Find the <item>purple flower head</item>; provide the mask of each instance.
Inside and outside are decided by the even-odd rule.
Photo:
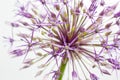
[[[32,65],[36,63],[39,63],[40,67],[39,65],[40,71],[36,74],[40,76],[42,80],[47,76],[48,80],[67,80],[71,78],[74,80],[88,80],[86,79],[94,80],[98,80],[99,75],[93,71],[97,68],[100,73],[104,74],[111,75],[110,71],[114,69],[119,70],[120,68],[120,63],[118,59],[120,56],[119,52],[120,50],[120,42],[119,35],[120,37],[119,24],[120,24],[119,19],[119,12],[115,14],[114,13],[117,7],[118,3],[116,4],[111,5],[107,4],[106,0],[93,0],[89,3],[83,2],[86,1],[90,2],[88,1],[90,0],[42,0],[32,1],[30,0],[29,5],[27,1],[27,6],[23,6],[18,9],[17,18],[17,20],[11,23],[11,25],[17,33],[13,34],[15,38],[15,41],[13,41],[14,45],[13,46],[18,48],[19,46],[19,49],[13,49],[10,53],[16,56],[24,56],[24,60],[23,61],[25,65],[22,69],[27,68]],[[34,58],[29,58],[32,54]],[[68,74],[67,78],[63,77]],[[119,29],[117,30],[113,30],[114,28]],[[44,77],[40,75],[45,74]],[[91,76],[87,76],[88,73]],[[115,56],[117,56],[117,57],[115,60]],[[108,66],[112,68],[107,68]],[[17,27],[19,28],[14,28]]]

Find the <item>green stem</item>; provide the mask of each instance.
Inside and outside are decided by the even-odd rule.
[[[63,59],[60,66],[60,74],[58,80],[62,80],[65,70],[68,60],[68,58],[63,58]]]

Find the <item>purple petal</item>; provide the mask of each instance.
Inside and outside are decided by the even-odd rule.
[[[68,0],[59,0],[65,4],[69,3],[68,2]]]
[[[101,72],[108,75],[112,75],[106,70],[102,69]]]
[[[54,73],[54,74],[52,78],[55,80],[57,80],[59,78],[60,72],[58,71],[54,71],[50,73]]]
[[[90,72],[90,76],[91,80],[98,80],[98,78],[95,74],[91,73]]]
[[[24,62],[24,64],[31,64],[33,60],[34,59],[26,59]]]
[[[7,40],[8,40],[12,45],[15,40],[13,38],[9,37],[4,37],[3,35],[3,38]]]
[[[43,4],[47,3],[46,2],[45,0],[37,0],[39,1]]]
[[[27,18],[32,18],[33,16],[29,13],[24,13],[23,16],[25,16]]]
[[[113,14],[113,12],[116,8],[118,4],[117,2],[115,5],[106,7],[100,14],[102,16],[109,16]]]
[[[120,17],[120,11],[113,16],[116,18]]]
[[[76,71],[73,71],[72,73],[72,77],[76,78],[77,76],[77,75]]]
[[[11,23],[11,26],[14,27],[19,27],[19,24],[15,23]]]
[[[105,5],[105,1],[103,0],[101,0],[100,5],[103,6]]]
[[[108,60],[107,58],[108,62],[110,62],[112,64],[116,65],[120,63],[117,61],[117,60],[109,58]]]
[[[13,50],[12,52],[9,53],[16,55],[14,56],[22,56],[24,54],[23,50],[19,49],[15,49],[17,50]]]
[[[112,68],[115,69],[120,70],[120,65],[113,65]]]
[[[32,14],[31,14],[27,12],[21,12],[17,15],[25,16],[23,17],[29,18],[33,18]]]
[[[25,65],[21,68],[20,69],[20,70],[25,69],[30,67],[30,65]]]
[[[80,32],[84,32],[85,30],[85,28],[84,27],[80,27],[79,30]]]
[[[97,0],[93,0],[89,8],[89,12],[94,11],[96,10],[97,6]]]
[[[24,11],[25,9],[24,5],[23,7],[22,5],[20,8],[21,11]]]

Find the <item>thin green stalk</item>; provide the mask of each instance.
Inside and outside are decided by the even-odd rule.
[[[68,60],[68,58],[63,58],[63,59],[60,66],[60,74],[58,80],[62,80],[65,70]]]

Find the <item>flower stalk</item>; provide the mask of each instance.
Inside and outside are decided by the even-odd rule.
[[[68,61],[68,58],[63,58],[63,59],[60,66],[60,74],[58,80],[62,80],[64,73],[65,72]]]

